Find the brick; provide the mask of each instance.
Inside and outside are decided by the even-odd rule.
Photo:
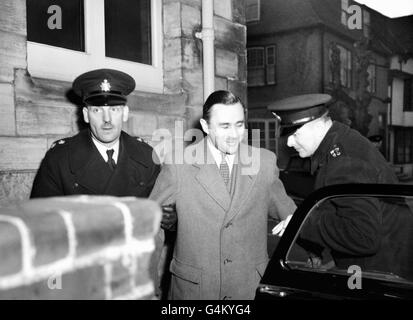
[[[72,123],[76,113],[77,108],[53,107],[40,106],[35,104],[30,103],[28,104],[16,106],[17,133],[20,135],[46,135],[50,134],[57,135],[71,135],[72,131]]]
[[[232,51],[238,54],[244,53],[246,45],[246,27],[243,25],[233,23],[225,19],[218,17],[214,18],[215,40],[215,47],[224,49]]]
[[[191,40],[187,39],[182,39],[183,55],[182,61],[182,65],[184,68],[191,69],[197,69],[202,68],[202,59],[201,55],[202,55],[201,51],[202,49],[197,46],[197,44],[201,45],[202,44],[198,41]]]
[[[151,281],[155,281],[153,272],[150,267],[152,262],[153,264],[153,260],[152,253],[143,253],[137,257],[137,268],[135,278],[135,284],[136,286],[140,286],[146,284]]]
[[[1,103],[0,114],[0,135],[15,135],[16,131],[15,124],[15,118],[14,97],[14,93],[13,86],[10,84],[0,83],[0,99]]]
[[[111,277],[110,286],[112,294],[112,299],[124,295],[132,290],[131,284],[133,279],[129,269],[122,264],[121,261],[116,261],[111,264]]]
[[[186,36],[192,38],[193,36],[193,32],[195,28],[199,28],[201,24],[201,15],[200,8],[196,8],[183,4],[182,5],[181,9],[182,13],[181,16],[182,26],[182,30],[183,36]]]
[[[63,274],[59,279],[59,274],[53,275],[49,279],[45,279],[29,285],[6,290],[0,291],[0,299],[10,300],[12,299],[29,300],[86,300],[105,299],[105,283],[103,267],[99,265],[93,266],[78,270],[75,270],[69,273]]]
[[[135,238],[141,240],[145,240],[150,238],[154,236],[158,230],[160,225],[161,211],[159,205],[153,201],[147,200],[142,199],[141,201],[137,202],[138,201],[129,203],[129,205],[134,220],[133,227],[133,234]]]
[[[232,0],[214,0],[214,13],[219,16],[223,17],[229,20],[232,20]]]
[[[31,138],[9,137],[0,137],[0,170],[8,170],[37,169],[47,150],[47,143],[46,139],[40,138]]]
[[[33,182],[35,175],[35,171],[24,171],[22,172],[0,172],[0,206],[10,203],[15,203],[29,198]]]
[[[129,118],[128,123],[124,125],[124,129],[131,135],[136,136],[151,136],[158,126],[157,116],[154,114],[143,112],[135,112],[133,111],[129,113]]]
[[[192,105],[202,105],[204,100],[203,97],[203,84],[202,69],[183,69],[183,82],[184,88],[188,94],[188,99],[187,104]]]
[[[0,82],[12,82],[14,79],[14,68],[27,68],[26,55],[26,37],[24,36],[8,32],[0,31]]]
[[[164,53],[165,57],[169,57],[166,59],[164,59],[164,68],[165,72],[171,71],[182,68],[182,48],[181,44],[182,40],[179,38],[175,38],[177,39],[165,39],[164,42]]]
[[[227,79],[222,77],[215,77],[215,90],[227,90]]]
[[[170,70],[165,72],[164,75],[164,91],[167,95],[168,94],[178,93],[182,91],[182,86],[183,86],[182,82],[183,74],[182,76],[182,71],[181,69],[177,69],[175,70]]]
[[[0,13],[0,30],[5,31],[16,33],[20,35],[26,36],[26,0],[2,0],[2,9]]]
[[[164,14],[164,39],[171,38],[181,37],[181,5],[179,2],[177,2],[164,4],[163,8]]]
[[[236,81],[228,81],[228,90],[232,92],[239,97],[244,104],[247,104],[247,84],[246,82]]]
[[[111,245],[119,245],[124,244],[125,240],[123,217],[119,210],[111,206],[105,205],[93,204],[82,210],[74,208],[77,206],[69,205],[74,207],[73,220],[76,232],[77,248],[77,255],[86,255]]]
[[[0,277],[16,273],[20,271],[22,267],[22,252],[21,239],[20,234],[16,226],[8,222],[0,221],[0,255],[1,259],[0,268]],[[0,293],[1,296],[1,290]]]
[[[238,78],[238,56],[236,53],[229,51],[216,48],[216,74],[219,76],[235,78]]]
[[[45,212],[35,216],[34,215],[25,220],[31,232],[33,243],[36,249],[36,253],[33,262],[34,267],[54,262],[64,258],[69,254],[69,247],[68,230],[61,215],[56,212]]]

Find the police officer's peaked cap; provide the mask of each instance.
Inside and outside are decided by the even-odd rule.
[[[321,116],[327,111],[327,105],[333,98],[327,94],[305,94],[287,98],[273,102],[267,108],[280,120],[282,125],[289,126],[295,126],[304,124]]]
[[[73,89],[76,94],[80,96],[85,104],[91,106],[103,106],[124,105],[127,100],[126,96],[133,91],[135,87],[135,81],[131,76],[121,71],[110,69],[97,69],[82,74],[75,79],[73,83]]]

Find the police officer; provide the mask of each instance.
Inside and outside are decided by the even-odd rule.
[[[294,148],[302,158],[311,157],[311,173],[315,175],[315,189],[331,185],[353,183],[394,184],[398,182],[394,172],[382,155],[372,143],[357,131],[341,123],[332,120],[329,116],[327,107],[333,98],[326,94],[308,94],[287,98],[274,103],[268,107],[280,121],[292,134],[288,137],[287,145]],[[407,257],[405,242],[412,230],[411,217],[398,215],[398,207],[372,198],[356,199],[350,200],[331,200],[316,213],[311,215],[300,232],[302,243],[318,257],[323,247],[331,250],[336,266],[345,268],[356,263],[364,270],[368,269],[386,271],[394,271],[398,262],[401,267]],[[281,234],[289,220],[286,218],[284,225],[278,227],[277,231]],[[407,271],[407,266],[401,272]]]
[[[54,142],[42,162],[35,178],[30,198],[80,194],[147,197],[150,193],[160,170],[160,166],[152,147],[139,138],[133,137],[122,131],[123,122],[127,122],[129,109],[126,104],[127,96],[135,89],[135,82],[133,78],[124,72],[110,69],[99,69],[82,74],[73,81],[73,91],[82,98],[84,105],[82,112],[84,121],[89,124],[89,128],[81,131],[75,136]]]

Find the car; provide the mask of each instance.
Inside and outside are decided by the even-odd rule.
[[[347,185],[334,185],[319,189],[312,193],[299,205],[274,251],[256,291],[255,300],[316,300],[323,299],[332,300],[409,299],[413,299],[413,185],[349,184]],[[314,255],[304,243],[301,235],[305,229],[306,223],[327,206],[333,204],[345,204],[349,201],[357,201],[360,205],[367,204],[380,205],[380,208],[385,208],[396,215],[390,221],[386,221],[386,227],[391,228],[399,240],[393,243],[392,254],[397,254],[398,260],[392,260],[378,264],[373,269],[355,264],[345,268],[339,266],[335,261],[336,252],[324,247],[321,255]],[[369,254],[373,257],[380,255],[383,246],[379,246],[377,252]]]

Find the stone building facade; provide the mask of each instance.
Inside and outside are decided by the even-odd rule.
[[[35,76],[30,71],[31,58],[28,54],[27,27],[26,21],[27,9],[25,0],[6,0],[1,3],[0,18],[0,189],[0,205],[28,198],[36,170],[49,147],[55,140],[76,134],[83,125],[79,107],[70,96],[71,81]],[[161,46],[162,62],[160,67],[162,74],[160,89],[153,91],[146,91],[137,82],[137,88],[129,98],[130,118],[124,130],[131,134],[142,137],[155,147],[158,142],[153,140],[153,133],[161,128],[174,132],[175,128],[187,129],[196,126],[202,111],[203,95],[203,82],[202,41],[194,35],[202,29],[201,13],[202,0],[151,0],[152,4],[159,4],[161,30],[153,30],[161,33]],[[215,61],[215,89],[228,89],[237,94],[246,102],[246,31],[244,2],[235,0],[214,0]],[[179,137],[182,132],[176,132],[174,136]],[[87,63],[85,69],[93,69]],[[58,58],[51,56],[48,61]]]

